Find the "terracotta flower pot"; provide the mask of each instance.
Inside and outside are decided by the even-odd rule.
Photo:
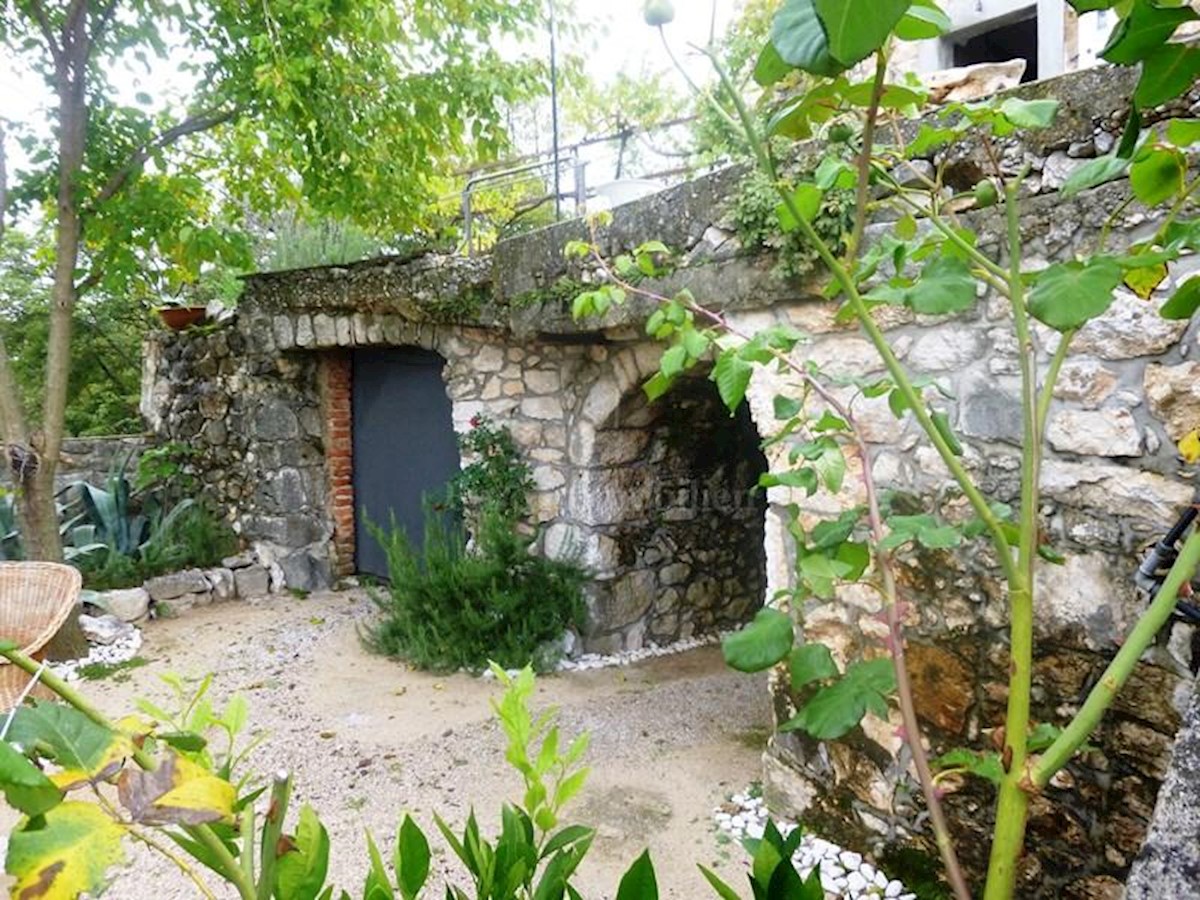
[[[171,330],[180,331],[204,321],[206,314],[206,307],[166,307],[158,310],[159,315],[165,325]]]

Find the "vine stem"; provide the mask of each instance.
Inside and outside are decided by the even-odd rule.
[[[922,739],[911,680],[907,669],[901,608],[898,598],[891,553],[883,547],[885,529],[872,468],[873,455],[852,409],[784,351],[773,347],[771,354],[780,364],[795,374],[848,424],[861,464],[861,476],[867,501],[868,516],[877,567],[883,582],[882,592],[886,610],[890,653],[897,685],[897,694],[905,735],[925,798],[936,842],[954,892],[958,900],[970,900],[970,892],[962,872]],[[726,316],[689,299],[683,302],[690,311],[705,318],[720,330],[743,341],[751,341],[751,336],[731,323]],[[604,269],[612,280],[628,293],[644,297],[660,304],[669,303],[671,299],[623,280],[615,274],[596,250],[593,238],[593,257]]]
[[[1009,685],[1002,760],[1005,773],[1001,781],[984,900],[1007,900],[1014,895],[1017,864],[1024,845],[1029,796],[1022,784],[1027,753],[1032,686],[1035,568],[1037,555],[1039,487],[1042,434],[1037,378],[1036,354],[1021,272],[1022,261],[1019,204],[1019,191],[1023,174],[1005,184],[1009,296],[1018,344],[1022,389],[1023,437],[1021,463],[1021,498],[1017,568],[1009,583],[1010,638]],[[1067,340],[1060,340],[1060,348],[1065,358]],[[1053,384],[1046,384],[1043,398],[1051,393]]]
[[[1040,790],[1046,786],[1055,773],[1065,766],[1098,725],[1117,693],[1129,679],[1141,656],[1172,616],[1181,590],[1200,566],[1200,530],[1194,530],[1182,548],[1164,583],[1146,613],[1138,621],[1076,715],[1030,769],[1025,787],[1029,790]]]
[[[209,826],[205,825],[184,826],[184,830],[208,849],[216,857],[219,873],[236,888],[241,900],[256,900],[253,881],[247,877],[224,843]],[[41,682],[67,703],[96,724],[111,732],[119,733],[120,729],[95,707],[80,693],[48,669],[41,673]],[[10,643],[0,643],[0,656],[32,675],[38,671],[40,664]],[[130,756],[143,770],[152,771],[157,768],[157,762],[143,749],[135,746]]]
[[[1008,581],[1016,574],[1009,543],[1000,521],[945,438],[935,425],[924,403],[860,294],[848,267],[837,259],[832,250],[799,210],[792,195],[778,184],[778,175],[745,102],[733,87],[727,72],[719,60],[709,51],[709,58],[731,95],[740,116],[743,128],[760,164],[776,184],[782,201],[807,241],[811,244],[846,296],[851,309],[883,362],[896,387],[977,515],[984,522]]]

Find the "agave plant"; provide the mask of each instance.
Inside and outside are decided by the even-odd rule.
[[[70,545],[76,556],[103,547],[128,558],[138,558],[146,546],[170,530],[187,509],[195,504],[191,499],[184,499],[167,511],[155,493],[135,491],[127,475],[131,453],[126,455],[106,478],[104,487],[98,487],[82,480],[70,483],[60,493],[68,499],[67,508],[77,513],[63,525],[64,545]]]

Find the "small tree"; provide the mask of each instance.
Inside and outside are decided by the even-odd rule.
[[[304,197],[317,212],[369,220],[377,231],[412,230],[436,189],[438,167],[473,144],[476,152],[491,153],[504,144],[501,107],[536,88],[539,64],[506,62],[495,49],[500,37],[522,38],[541,15],[536,0],[436,0],[395,4],[387,0],[281,0],[250,4],[232,0],[14,0],[0,9],[0,33],[10,54],[27,64],[30,81],[42,80],[55,98],[49,135],[21,126],[15,130],[31,164],[8,180],[0,148],[0,228],[18,214],[43,214],[54,230],[49,332],[40,422],[22,402],[0,335],[0,439],[20,494],[19,515],[29,557],[54,560],[62,557],[52,492],[65,426],[74,311],[81,295],[97,287],[115,296],[152,295],[192,282],[208,263],[246,264],[249,246],[235,227],[237,210],[267,211]],[[161,77],[172,64],[189,86],[184,101],[138,92],[130,103],[117,82]],[[218,195],[233,199],[222,217],[215,214]]]

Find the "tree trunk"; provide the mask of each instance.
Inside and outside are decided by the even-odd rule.
[[[55,57],[58,108],[59,179],[57,197],[54,280],[51,295],[49,336],[40,437],[30,441],[34,469],[20,482],[18,501],[25,530],[23,537],[26,558],[62,562],[63,552],[58,526],[54,484],[64,433],[70,362],[70,343],[73,312],[78,293],[76,278],[83,228],[77,182],[83,167],[87,127],[86,76],[90,46],[86,31],[86,14],[69,15]],[[86,643],[73,614],[46,650],[49,657],[59,659],[86,655]]]

